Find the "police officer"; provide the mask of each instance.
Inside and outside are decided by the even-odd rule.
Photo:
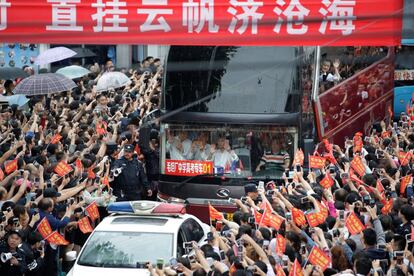
[[[128,144],[124,146],[124,153],[123,157],[119,159],[115,162],[113,167],[114,183],[113,194],[117,197],[117,201],[124,201],[141,200],[141,194],[144,190],[146,192],[148,197],[152,197],[152,190],[151,190],[142,164],[134,155],[134,148],[132,144]]]

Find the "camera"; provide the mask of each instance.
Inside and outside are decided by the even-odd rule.
[[[339,218],[342,222],[345,218],[345,215],[344,210],[339,210]]]
[[[186,253],[187,253],[187,254],[193,250],[192,242],[184,242],[183,245],[184,248]]]
[[[302,197],[300,200],[302,205],[303,204],[310,202],[308,197]]]

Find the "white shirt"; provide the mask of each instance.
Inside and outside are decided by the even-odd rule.
[[[239,159],[238,157],[233,150],[231,151],[222,150],[218,150],[213,154],[212,159],[213,163],[214,161],[214,166],[217,167],[224,167],[222,168],[230,167],[231,163],[234,161],[238,161]]]
[[[170,155],[170,159],[175,160],[190,160],[191,158],[191,147],[192,143],[191,140],[187,139],[181,142],[180,141],[178,137],[175,137],[173,142],[171,143],[167,140],[166,147],[168,153],[169,151]],[[182,151],[177,148],[177,146],[180,142],[182,145]]]
[[[192,160],[198,160],[203,161],[207,160],[207,159],[209,155],[211,146],[208,144],[207,143],[204,147],[204,150],[199,149],[201,148],[196,147],[192,153]]]

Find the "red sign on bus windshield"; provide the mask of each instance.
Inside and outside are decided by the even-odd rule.
[[[212,174],[214,170],[213,161],[202,161],[182,160],[165,160],[165,175],[188,176],[192,176],[204,174]]]

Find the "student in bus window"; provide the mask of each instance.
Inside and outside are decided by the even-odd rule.
[[[168,134],[168,140],[166,144],[166,149],[169,154],[170,152],[170,159],[175,160],[190,160],[191,158],[191,149],[192,141],[187,138],[189,134],[185,131],[180,131],[176,137],[174,137],[169,131]]]
[[[266,151],[263,155],[258,166],[257,165],[256,171],[260,171],[263,168],[267,170],[272,169],[285,169],[289,168],[290,162],[290,157],[288,153],[282,149],[281,144],[281,142],[277,139],[272,139],[271,145],[271,149],[270,151]]]
[[[201,132],[197,138],[197,139],[193,141],[191,148],[191,152],[192,160],[198,160],[203,161],[207,160],[208,157],[210,153],[210,149],[211,147],[209,143],[208,145],[208,133],[204,132]]]
[[[321,70],[319,78],[320,83],[322,91],[321,92],[328,90],[331,86],[332,88],[333,84],[338,83],[341,79],[340,72],[339,74],[339,69],[340,63],[338,59],[336,59],[333,64],[333,68],[334,72],[332,74],[331,67],[331,61],[329,60],[324,60],[321,65]]]
[[[221,167],[225,169],[226,171],[230,170],[232,163],[239,160],[239,158],[235,152],[231,148],[228,140],[223,137],[220,137],[217,142],[217,146],[213,144],[210,148],[210,154],[208,160],[212,160],[214,164],[215,167]]]

